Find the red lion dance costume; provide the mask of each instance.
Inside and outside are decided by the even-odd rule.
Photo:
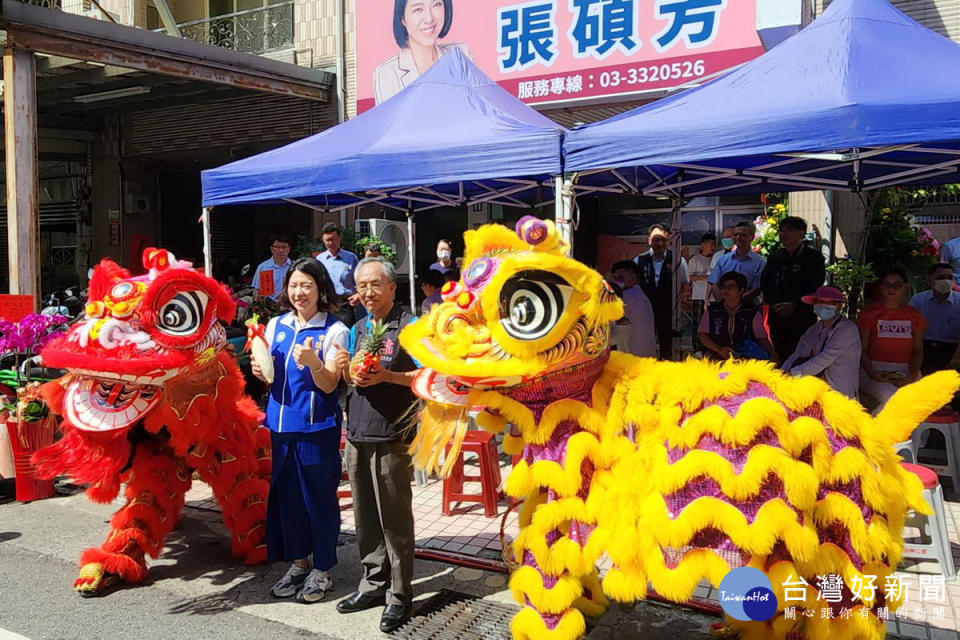
[[[225,352],[226,335],[218,320],[230,321],[237,310],[226,289],[163,250],[150,248],[143,252],[146,275],[135,277],[108,259],[94,269],[85,317],[41,352],[44,366],[68,369],[68,375],[45,386],[44,396],[53,411],[62,416],[63,439],[34,455],[42,474],[52,477],[63,472],[86,485],[89,499],[103,504],[114,500],[124,483],[127,503],[111,518],[111,532],[103,545],[85,550],[80,557],[81,571],[74,588],[82,595],[97,595],[116,582],[137,583],[147,575],[145,556],[159,557],[167,535],[176,525],[194,471],[211,486],[232,536],[231,552],[251,565],[266,560],[265,522],[270,466],[268,432],[261,427],[258,407],[243,391],[245,382],[232,356]]]

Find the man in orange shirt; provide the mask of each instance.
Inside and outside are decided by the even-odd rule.
[[[867,306],[861,313],[858,320],[862,344],[860,391],[862,403],[879,410],[899,387],[919,379],[923,355],[923,336],[926,325],[923,315],[916,309],[905,303],[907,277],[901,270],[893,269],[884,275],[881,281],[881,299]]]

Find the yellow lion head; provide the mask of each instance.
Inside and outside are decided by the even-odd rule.
[[[414,380],[413,391],[427,402],[415,447],[418,467],[435,468],[441,451],[448,443],[458,450],[467,426],[467,409],[485,405],[481,395],[518,393],[548,374],[568,370],[575,376],[576,368],[602,361],[609,352],[609,325],[623,315],[623,304],[600,274],[567,256],[568,248],[553,223],[528,216],[518,221],[515,233],[500,225],[487,225],[465,234],[466,248],[461,282],[447,282],[442,291],[443,301],[401,333],[400,344],[425,367]],[[489,428],[502,427],[502,421],[486,411],[480,424]]]
[[[570,367],[604,356],[609,346],[609,324],[623,315],[622,303],[599,273],[566,256],[567,248],[553,223],[528,216],[518,221],[515,233],[500,225],[487,225],[465,234],[466,249],[461,282],[450,282],[442,289],[443,302],[434,306],[429,314],[406,329],[399,338],[405,349],[425,367],[413,386],[416,393],[425,400],[446,405],[468,405],[471,390],[506,390],[525,384],[549,372]]]

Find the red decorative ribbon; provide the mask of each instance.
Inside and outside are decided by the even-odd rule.
[[[266,343],[265,334],[265,325],[261,324],[254,325],[248,325],[247,336],[247,341],[244,347],[244,351],[249,351],[252,345],[253,340],[259,337]]]

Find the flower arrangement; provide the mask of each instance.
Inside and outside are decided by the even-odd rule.
[[[908,213],[900,206],[892,202],[893,206],[883,206],[871,216],[866,247],[866,263],[872,265],[875,275],[881,276],[890,269],[896,268],[904,270],[911,281],[916,282],[925,277],[929,268],[938,260],[939,244],[933,237],[929,230],[919,225],[913,216]]]
[[[788,206],[783,202],[772,202],[776,200],[783,200],[783,195],[765,194],[760,198],[764,205],[764,213],[755,220],[757,231],[752,249],[767,259],[773,252],[781,247],[779,236],[779,223],[789,215]]]
[[[0,353],[14,352],[26,356],[30,356],[38,354],[46,344],[59,335],[66,331],[69,319],[61,315],[29,314],[16,323],[0,319]]]
[[[265,324],[273,317],[279,314],[280,310],[280,304],[272,299],[258,295],[253,297],[246,309],[246,318],[257,316],[260,322]]]

